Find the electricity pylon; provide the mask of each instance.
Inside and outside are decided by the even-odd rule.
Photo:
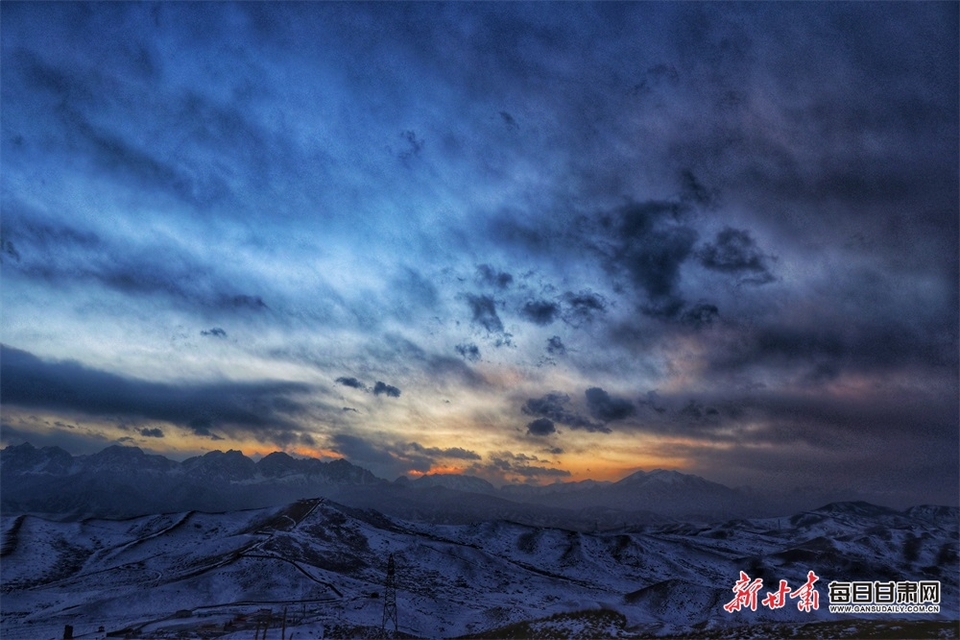
[[[381,631],[384,636],[395,637],[398,629],[396,596],[395,573],[395,564],[392,552],[388,558],[386,579],[384,593],[384,603],[382,624]],[[388,622],[392,623],[392,632],[388,632]]]

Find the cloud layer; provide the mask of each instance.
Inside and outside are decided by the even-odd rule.
[[[958,397],[958,8],[948,3],[803,5],[564,4],[547,13],[532,5],[311,4],[264,9],[257,4],[4,4],[0,6],[2,37],[0,259],[2,264],[4,441],[38,438],[79,442],[69,420],[92,420],[91,443],[122,438],[170,452],[218,439],[347,456],[384,473],[469,471],[498,481],[612,477],[659,459],[731,483],[847,484],[905,501],[956,500]],[[911,463],[933,474],[908,474]]]

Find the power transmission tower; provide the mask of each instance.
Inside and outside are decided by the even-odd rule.
[[[384,636],[395,637],[398,629],[396,596],[395,573],[395,564],[392,552],[388,558],[386,578],[384,592],[384,603],[382,624],[381,631]],[[388,622],[392,623],[392,633],[388,631]]]

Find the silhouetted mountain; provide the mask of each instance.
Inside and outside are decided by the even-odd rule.
[[[577,511],[591,509],[598,513],[608,510],[651,513],[680,517],[725,518],[735,515],[759,515],[769,513],[771,506],[756,494],[733,489],[697,476],[670,470],[657,469],[649,472],[639,471],[615,483],[590,480],[575,482],[560,482],[543,486],[512,484],[497,489],[485,480],[468,475],[438,474],[425,476],[411,482],[410,487],[417,488],[440,486],[465,492],[495,496],[516,502]]]
[[[78,458],[83,473],[95,473],[126,472],[134,468],[139,472],[152,472],[165,473],[175,468],[178,464],[160,455],[148,455],[138,448],[113,445],[93,455]]]
[[[580,510],[585,509],[610,509],[628,512],[651,512],[672,517],[690,517],[711,519],[767,514],[771,507],[757,496],[721,485],[693,475],[657,469],[649,472],[639,471],[615,483],[588,481],[573,483],[561,483],[535,488],[503,487],[499,494],[529,503]]]
[[[837,496],[808,492],[768,496],[750,489],[733,489],[694,475],[668,470],[639,471],[617,482],[579,481],[539,486],[510,484],[497,489],[485,479],[467,475],[437,474],[389,482],[343,459],[328,461],[295,458],[283,452],[272,453],[255,462],[238,451],[214,451],[178,462],[131,447],[111,446],[96,454],[75,457],[56,447],[37,448],[25,444],[0,450],[0,510],[4,513],[42,513],[72,518],[92,516],[127,517],[141,514],[192,510],[219,511],[269,506],[309,497],[328,497],[348,504],[372,508],[397,517],[458,524],[501,518],[539,526],[563,526],[580,530],[605,529],[675,519],[715,521],[738,517],[772,516],[807,510],[835,500]]]
[[[74,458],[66,451],[58,447],[45,447],[38,450],[29,443],[24,443],[16,446],[9,446],[0,453],[0,459],[3,471],[9,474],[33,473],[66,474],[74,463]]]
[[[410,485],[416,488],[435,487],[439,486],[460,491],[484,494],[492,494],[496,493],[496,488],[489,482],[481,478],[469,475],[453,474],[429,474],[416,479]]]
[[[72,517],[100,516],[119,517],[187,510],[221,511],[274,505],[305,497],[329,495],[340,485],[353,484],[363,485],[386,484],[368,471],[343,460],[324,462],[315,459],[298,460],[282,453],[271,454],[256,463],[238,451],[214,451],[178,463],[159,455],[147,455],[139,448],[114,445],[94,455],[74,457],[56,446],[37,449],[28,444],[4,448],[0,453],[0,508],[4,513],[25,512],[56,514]]]
[[[588,479],[583,481],[569,482],[557,482],[547,485],[513,484],[503,485],[498,492],[505,497],[522,501],[527,501],[536,496],[542,496],[548,494],[556,494],[573,493],[589,489],[611,485],[610,481],[599,481]]]
[[[257,471],[255,462],[236,450],[230,450],[226,452],[216,451],[209,452],[201,456],[185,459],[181,464],[182,469],[189,475],[209,480],[241,481],[253,479]]]

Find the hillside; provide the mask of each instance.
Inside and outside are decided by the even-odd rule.
[[[596,534],[494,521],[468,525],[435,525],[413,523],[315,498],[276,508],[216,514],[190,512],[112,521],[53,522],[33,516],[3,517],[2,628],[4,638],[57,637],[67,623],[79,634],[97,630],[150,639],[181,631],[195,636],[249,638],[259,615],[275,629],[286,610],[287,637],[372,636],[381,623],[386,558],[392,553],[396,560],[398,619],[402,633],[420,637],[450,637],[486,633],[544,620],[573,625],[602,624],[606,635],[634,637],[735,629],[743,625],[830,622],[842,617],[826,612],[826,584],[832,580],[868,579],[939,580],[942,584],[942,613],[911,618],[942,623],[958,618],[958,510],[922,508],[901,512],[865,504],[842,503],[780,519],[737,520],[708,526],[670,523]],[[798,586],[812,569],[820,577],[822,605],[818,611],[800,612],[795,606],[728,613],[722,609],[741,570],[772,588],[780,578]]]

